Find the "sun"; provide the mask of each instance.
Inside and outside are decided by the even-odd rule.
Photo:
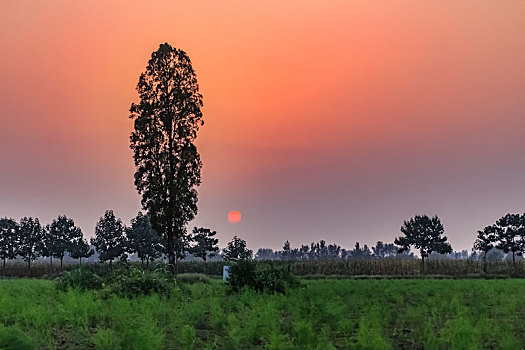
[[[241,220],[241,214],[239,211],[233,210],[228,213],[228,221],[231,223],[239,223]]]

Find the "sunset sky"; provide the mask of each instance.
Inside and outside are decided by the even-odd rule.
[[[249,248],[281,248],[287,238],[293,246],[322,239],[350,248],[357,242],[371,244],[378,240],[393,242],[403,221],[417,214],[439,215],[454,250],[470,249],[477,231],[508,212],[525,213],[525,1],[318,0],[274,1],[31,1],[19,0],[0,3],[0,217],[36,216],[46,224],[61,213],[72,217],[90,238],[96,222],[106,209],[112,209],[127,225],[140,209],[140,199],[133,184],[134,166],[128,140],[133,124],[128,111],[131,103],[139,99],[134,87],[150,56],[164,41],[187,52],[193,63],[204,99],[204,125],[199,132],[198,145],[204,165],[197,220],[189,224],[215,229],[222,248],[235,234],[247,240]],[[238,210],[242,216],[240,223],[229,223],[228,212]]]

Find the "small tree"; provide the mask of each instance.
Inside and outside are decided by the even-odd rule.
[[[124,248],[125,237],[124,234],[125,228],[121,220],[116,218],[112,210],[107,210],[102,218],[100,218],[95,229],[95,237],[91,239],[91,243],[99,253],[99,260],[102,262],[109,261],[111,263],[114,259],[118,258],[125,253]]]
[[[252,250],[247,249],[246,241],[234,235],[232,241],[228,242],[227,246],[224,250],[224,259],[228,261],[232,261],[251,260],[253,254]]]
[[[452,252],[452,249],[450,245],[447,241],[447,237],[443,236],[444,232],[444,228],[441,222],[437,216],[431,218],[426,215],[417,215],[408,221],[404,221],[400,231],[406,236],[396,238],[394,243],[399,246],[398,253],[402,253],[409,250],[411,245],[420,251],[422,262],[422,273],[425,273],[424,265],[424,261],[433,251],[442,254],[448,254]]]
[[[16,258],[17,252],[17,238],[18,226],[15,220],[7,218],[0,218],[0,257],[3,261],[3,270],[5,270],[6,261],[7,259],[11,260]]]
[[[281,253],[281,259],[284,260],[291,260],[291,246],[288,240],[284,243],[283,249]]]
[[[203,259],[204,265],[204,273],[206,273],[206,261],[208,257],[212,257],[216,255],[219,249],[218,246],[218,239],[214,238],[216,231],[212,231],[207,228],[200,228],[194,227],[193,232],[193,240],[196,244],[191,248],[191,253],[195,256]]]
[[[478,251],[483,252],[483,272],[486,273],[486,257],[488,252],[492,249],[500,234],[500,230],[497,226],[494,225],[485,227],[482,231],[478,231],[477,239],[474,243],[474,249]]]
[[[149,216],[139,212],[135,218],[131,220],[131,227],[126,229],[128,248],[130,253],[136,253],[143,264],[145,262],[149,266],[149,262],[161,257],[164,250],[162,238],[158,234],[152,227]]]
[[[20,220],[19,227],[19,236],[18,253],[28,265],[29,270],[31,270],[31,261],[36,259],[37,257],[41,256],[43,244],[43,229],[39,222],[38,218],[25,217]]]
[[[497,229],[497,237],[498,241],[496,247],[503,250],[506,253],[512,252],[513,269],[516,270],[515,261],[515,255],[521,255],[525,247],[524,235],[525,233],[525,217],[518,214],[507,214],[496,222]]]
[[[377,241],[376,246],[372,247],[373,253],[374,256],[380,259],[389,258],[395,257],[397,255],[398,249],[393,243],[386,243],[386,244],[381,241]]]
[[[60,266],[63,267],[63,259],[66,253],[69,249],[74,239],[78,238],[78,233],[82,237],[82,232],[80,230],[75,224],[73,220],[64,216],[58,216],[51,224],[47,226],[45,235],[47,244],[46,245],[48,251],[47,254],[60,260]]]
[[[68,251],[72,259],[79,259],[79,263],[81,266],[81,259],[84,258],[88,258],[94,254],[94,251],[85,239],[81,238],[78,238],[73,241],[71,245],[69,246]]]

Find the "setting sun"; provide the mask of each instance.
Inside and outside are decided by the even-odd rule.
[[[239,211],[233,210],[234,211],[230,211],[228,215],[228,221],[231,223],[237,223],[241,221],[241,214]]]

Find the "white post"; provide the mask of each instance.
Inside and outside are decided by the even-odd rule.
[[[223,281],[226,281],[229,277],[229,266],[223,266]]]

